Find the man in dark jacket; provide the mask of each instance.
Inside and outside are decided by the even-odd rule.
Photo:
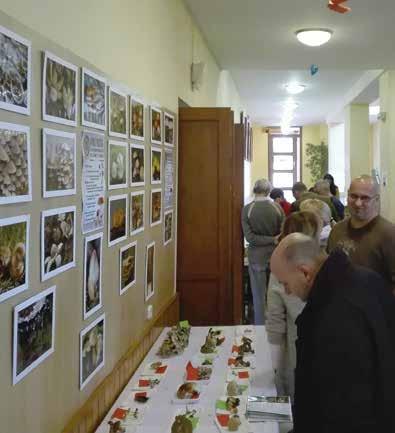
[[[296,322],[298,327],[297,354],[297,365],[295,373],[295,402],[294,433],[364,433],[395,432],[395,300],[382,277],[373,271],[352,264],[344,252],[336,250],[329,256],[321,252],[315,240],[295,232],[283,239],[272,255],[271,269],[287,291],[308,302]]]

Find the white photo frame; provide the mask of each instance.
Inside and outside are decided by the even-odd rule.
[[[102,253],[103,251],[103,233],[96,233],[98,234],[91,235],[85,238],[84,249],[84,270],[83,293],[83,318],[86,319],[102,308],[102,273],[103,265],[102,267],[103,257]],[[97,302],[89,308],[89,301],[97,295],[98,299]],[[97,285],[98,283],[98,287],[94,287]]]
[[[131,287],[136,283],[136,277],[137,269],[136,265],[137,261],[137,240],[120,249],[119,266],[119,294],[122,295]],[[129,266],[129,263],[124,263],[133,261],[133,265],[130,264],[133,270],[128,270],[132,275],[126,277],[125,273],[128,273],[126,266]],[[126,256],[126,255],[131,249],[130,255]]]
[[[11,255],[11,253],[18,254],[18,265],[11,271],[11,260],[7,266],[3,264],[2,275],[0,278],[0,303],[11,297],[28,289],[29,285],[29,257],[30,251],[29,247],[30,229],[30,215],[21,215],[18,216],[0,219],[0,248],[3,254]],[[21,239],[14,239],[11,245],[10,240],[15,236],[16,228],[11,226],[22,224],[18,231],[25,229]],[[14,283],[19,282],[19,284],[13,287],[9,287],[10,279],[14,281]],[[8,277],[3,277],[5,272]],[[21,254],[24,258],[21,260]]]
[[[168,211],[164,211],[164,220],[163,231],[164,241],[163,245],[165,246],[172,242],[173,238],[173,225],[174,217],[173,210],[166,210]],[[169,227],[170,224],[170,229]]]
[[[157,144],[160,145],[162,144],[162,111],[159,109],[155,107],[151,106],[150,109],[150,133],[151,143]]]
[[[115,245],[127,239],[128,233],[128,194],[122,194],[120,195],[110,196],[108,199],[108,246],[110,247]],[[124,209],[123,223],[121,222],[122,216],[120,212],[116,215],[114,214],[119,209]],[[116,222],[116,226],[111,223]],[[119,226],[120,222],[123,225]],[[124,201],[125,205],[121,202]]]
[[[70,206],[68,207],[58,208],[42,211],[41,216],[41,280],[45,281],[65,271],[74,267],[76,262],[75,258],[76,238],[76,206]],[[66,250],[69,254],[72,249],[72,258],[66,257]],[[57,238],[56,242],[52,237],[56,234]],[[72,245],[70,247],[70,237]],[[46,234],[46,226],[48,230]],[[62,264],[63,260],[66,263]]]
[[[108,107],[108,115],[109,135],[115,137],[128,139],[128,95],[124,92],[114,86],[109,86]],[[117,99],[115,95],[123,99],[122,106],[125,111],[124,115],[120,114],[120,118],[119,122],[124,122],[125,126],[124,131],[120,132],[119,129],[123,129],[120,123],[116,124],[115,109],[117,109],[114,104],[113,100]]]
[[[47,51],[45,51],[44,56],[43,68],[42,99],[42,106],[43,120],[71,126],[77,126],[78,108],[78,94],[77,90],[78,84],[78,67],[66,61]],[[68,90],[67,97],[74,100],[74,106],[70,100],[67,109],[65,108],[63,103],[64,95],[64,89],[65,83],[60,82],[59,79],[53,70],[55,64],[59,65],[69,71],[71,75],[71,87],[67,87]],[[55,103],[65,111],[62,116],[55,115]],[[47,69],[48,71],[48,81],[53,84],[52,89],[47,89]],[[57,94],[61,94],[56,101],[53,100]],[[62,92],[59,91],[61,87]],[[74,80],[74,87],[73,84],[73,78]]]
[[[13,186],[16,191],[11,191],[11,196],[6,196],[0,188],[0,205],[5,204],[9,204],[32,201],[32,182],[31,159],[30,127],[12,123],[0,122],[0,138],[6,140],[10,138],[10,133],[15,137],[19,150],[18,154],[7,150],[4,146],[0,144],[0,173],[3,175],[0,182],[0,187],[6,186],[10,186],[12,182],[10,176],[5,173],[6,167],[9,171],[8,165],[12,163],[11,170],[8,172],[16,175],[20,172],[19,182],[22,184],[19,187],[16,182]],[[17,195],[18,188],[22,191]],[[23,139],[23,144],[19,143]],[[24,155],[21,160],[21,154]]]
[[[142,144],[130,143],[130,183],[131,187],[145,186],[146,159],[145,156],[145,146]],[[141,164],[143,168],[141,169]]]
[[[151,184],[161,184],[162,180],[162,149],[160,148],[155,147],[151,147],[151,164],[150,162],[151,171],[150,169],[151,175]],[[159,157],[159,165],[157,161]],[[159,171],[158,168],[158,164],[159,166]]]
[[[150,205],[150,223],[151,227],[161,224],[162,220],[162,190],[160,187],[159,189],[155,189],[151,190],[151,193],[150,198],[151,196]]]
[[[52,286],[20,304],[14,308],[13,333],[13,386],[19,382],[54,352],[55,348],[56,296],[56,286]],[[50,332],[49,338],[51,342],[48,348],[44,348],[36,355],[40,355],[34,361],[29,364],[26,360],[22,369],[19,364],[22,362],[20,358],[23,356],[23,346],[32,346],[33,342],[31,338],[27,342],[23,340],[22,335],[29,331],[37,334],[40,332]],[[36,323],[33,330],[29,328],[29,322],[35,319],[38,313],[46,317]],[[48,313],[50,313],[50,322],[48,325]],[[21,318],[21,312],[24,313]],[[47,329],[43,329],[45,325]],[[30,307],[34,304],[33,308]]]
[[[43,196],[44,198],[53,197],[75,195],[76,193],[76,177],[77,173],[76,148],[76,134],[47,128],[44,128],[42,138],[42,174]],[[50,180],[58,177],[60,170],[64,170],[63,177],[64,178],[71,175],[73,180],[71,188],[56,189],[49,186],[51,184]],[[71,167],[68,174],[65,165],[65,158],[67,158]],[[51,156],[49,156],[50,137],[52,137],[52,146],[56,148],[51,150]],[[58,181],[52,181],[52,184],[61,182],[65,183],[65,181]],[[71,151],[67,151],[66,147],[71,147]],[[51,158],[52,159],[51,164],[47,164]],[[54,166],[49,169],[49,165]],[[58,158],[58,162],[54,161]],[[64,143],[61,142],[65,139]]]
[[[155,242],[151,242],[151,243],[147,245],[146,249],[145,266],[145,302],[146,302],[154,295],[155,291]]]
[[[164,144],[167,146],[174,147],[175,139],[175,116],[167,112],[164,112],[164,122],[163,120],[164,126]]]
[[[82,68],[81,81],[81,125],[105,131],[107,127],[107,79],[93,72],[86,68]],[[95,91],[96,95],[87,95],[88,85],[90,89],[90,93]],[[96,98],[95,101],[91,99],[91,96]],[[100,110],[99,115],[96,111]]]
[[[144,102],[136,97],[130,96],[129,108],[129,112],[130,120],[129,118],[130,138],[133,139],[143,141],[145,140],[145,127],[146,129],[145,116],[146,106]],[[142,111],[142,125],[140,125],[141,121],[141,109]]]
[[[146,213],[145,204],[145,193],[144,189],[139,191],[133,192],[130,193],[130,235],[133,236],[144,231],[145,225],[145,217]],[[137,197],[142,197],[142,198],[137,200]],[[142,212],[140,212],[140,208],[142,208]]]
[[[13,52],[9,52],[8,55],[2,57],[2,61],[8,64],[12,68],[19,69],[15,71],[15,75],[21,75],[21,70],[20,65],[25,62],[27,63],[27,70],[22,83],[19,83],[21,92],[16,95],[12,95],[10,90],[9,101],[3,100],[0,99],[0,108],[3,109],[21,114],[27,115],[31,115],[31,78],[32,72],[31,49],[31,41],[26,39],[4,27],[0,25],[0,33],[4,36],[3,41],[8,39],[8,51],[13,50]],[[6,72],[0,66],[0,81],[4,81],[7,80],[6,73],[10,74],[10,71]],[[23,54],[21,44],[26,49],[26,53]],[[13,58],[14,60],[11,65],[9,59]],[[15,65],[16,59],[19,60],[18,65]],[[7,66],[5,69],[10,70]]]
[[[105,313],[100,316],[80,332],[80,389],[82,390],[92,379],[105,364]],[[90,336],[92,332],[95,332],[96,345],[95,356],[96,360],[93,359],[93,354],[93,350],[86,350],[89,348],[84,346],[91,344],[90,340]],[[84,357],[92,357],[89,363],[88,362],[84,363]],[[86,363],[90,366],[92,363],[93,368],[86,367]]]
[[[109,140],[108,145],[108,161],[107,168],[108,188],[109,190],[125,188],[128,187],[128,179],[129,157],[129,146],[127,142],[117,141],[113,140]]]

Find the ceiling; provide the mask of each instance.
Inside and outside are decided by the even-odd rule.
[[[395,68],[395,5],[394,0],[349,0],[346,4],[353,9],[350,13],[343,15],[332,12],[327,7],[328,0],[184,0],[221,68],[229,70],[235,82],[244,105],[253,121],[268,125],[279,125],[282,114],[282,104],[288,96],[283,86],[290,81],[298,81],[306,85],[306,91],[294,97],[299,106],[296,111],[293,123],[300,125],[325,121],[344,99],[345,95],[367,70]],[[334,30],[333,38],[325,46],[313,48],[300,44],[294,34],[296,30],[308,27],[324,27]],[[367,92],[369,97],[362,97],[368,103],[378,98],[378,87],[376,82],[375,92]],[[309,70],[311,64],[318,64],[319,72],[311,77]]]

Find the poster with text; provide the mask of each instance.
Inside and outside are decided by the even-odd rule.
[[[174,167],[173,154],[173,150],[165,149],[164,164],[164,178],[165,182],[164,189],[164,209],[168,209],[173,207],[174,193]]]
[[[82,222],[82,230],[83,234],[94,231],[99,229],[103,229],[104,225],[104,211],[105,201],[104,197],[105,191],[105,152],[104,135],[102,134],[84,131],[82,135],[82,152],[83,156],[82,177],[82,195],[83,199]]]

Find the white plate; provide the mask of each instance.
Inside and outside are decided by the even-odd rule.
[[[167,372],[169,367],[168,364],[164,363],[160,361],[154,361],[149,363],[144,367],[143,374],[143,375],[148,376],[155,376],[157,375],[161,377],[165,376],[165,375]],[[161,362],[161,367],[167,367],[165,373],[156,373],[156,369],[151,368],[151,365],[158,362]]]
[[[170,433],[171,431],[172,426],[175,420],[176,416],[185,414],[186,410],[186,408],[180,409],[182,408],[178,408],[174,413],[173,417],[171,419],[169,427],[167,430]],[[191,410],[196,410],[196,414],[193,416],[198,418],[198,422],[196,426],[192,431],[195,432],[199,429],[199,422],[201,417],[200,410],[198,409],[193,409]]]
[[[195,389],[199,392],[199,396],[195,399],[179,399],[177,396],[177,392],[180,387],[183,384],[181,384],[176,388],[173,399],[172,400],[174,404],[185,404],[183,405],[191,404],[195,404],[199,402],[201,398],[202,389],[200,384],[196,382],[190,382],[195,384]]]

